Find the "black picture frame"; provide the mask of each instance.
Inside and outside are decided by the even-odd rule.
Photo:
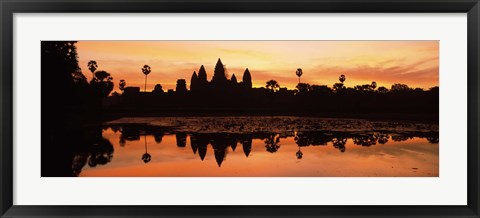
[[[370,217],[375,216],[384,217],[388,216],[403,217],[479,217],[479,143],[479,107],[480,63],[479,46],[480,5],[478,0],[359,0],[257,0],[253,1],[231,0],[147,0],[140,1],[130,0],[72,0],[0,0],[1,20],[1,35],[0,46],[2,50],[0,62],[1,73],[0,77],[1,85],[0,112],[1,128],[0,134],[1,144],[0,171],[0,217],[117,217],[252,217],[309,217],[313,216],[338,217]],[[468,205],[464,206],[311,206],[120,206],[13,206],[13,146],[13,95],[13,13],[83,13],[81,12],[96,13],[146,13],[219,13],[243,13],[247,12],[260,13],[337,13],[341,12],[354,13],[411,13],[415,12],[436,13],[468,13],[468,21]]]

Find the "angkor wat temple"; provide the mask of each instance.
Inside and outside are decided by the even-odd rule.
[[[164,93],[161,85],[157,84],[152,92],[141,92],[139,87],[126,87],[121,95],[109,97],[103,106],[107,112],[135,115],[147,114],[158,115],[171,113],[204,114],[232,113],[239,114],[277,114],[292,115],[309,114],[322,115],[330,113],[353,115],[353,113],[384,114],[421,114],[420,119],[425,119],[424,115],[428,115],[430,119],[438,120],[439,96],[438,86],[429,90],[413,89],[405,85],[399,86],[404,89],[393,89],[389,90],[384,87],[377,89],[369,85],[359,86],[353,88],[341,86],[331,88],[325,85],[311,85],[303,83],[298,84],[297,89],[291,90],[278,86],[271,88],[267,83],[266,87],[252,87],[252,76],[248,68],[244,70],[243,79],[239,82],[234,74],[229,78],[225,65],[218,58],[211,81],[207,81],[207,72],[202,64],[198,72],[192,73],[189,90],[185,79],[178,79],[175,91],[171,89]]]

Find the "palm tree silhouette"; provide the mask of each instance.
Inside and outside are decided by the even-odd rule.
[[[147,163],[151,161],[151,155],[148,153],[147,148],[146,135],[144,135],[145,147],[145,154],[142,155],[142,160],[145,162],[143,163]]]
[[[296,74],[299,78],[299,84],[300,82],[300,78],[303,74],[303,72],[301,68],[297,68]]]
[[[296,155],[297,159],[302,159],[303,155],[303,153],[300,148],[301,148],[299,144],[298,145],[299,136],[298,138],[298,133],[296,130],[294,133],[294,138],[297,143],[298,147],[298,152],[297,150]]]
[[[98,68],[97,62],[93,60],[90,60],[87,65],[89,70],[92,72],[92,80],[95,76],[94,75],[95,70]]]
[[[298,148],[299,149],[296,153],[297,160],[298,159],[302,159],[303,155],[303,152],[301,150],[299,145]]]
[[[119,89],[123,92],[125,88],[126,84],[125,80],[121,79],[123,80],[120,80],[119,85]]]
[[[149,65],[144,65],[144,68],[143,66],[142,71],[145,76],[145,89],[144,89],[146,93],[147,76],[151,71],[151,69]]]
[[[342,84],[343,84],[346,79],[345,75],[341,74],[343,75],[340,75],[339,80]]]

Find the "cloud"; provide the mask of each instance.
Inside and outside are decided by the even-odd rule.
[[[438,85],[439,71],[438,62],[438,58],[430,57],[411,63],[398,63],[398,60],[386,60],[375,66],[367,65],[346,66],[318,65],[312,70],[312,76],[309,76],[309,80],[316,83],[321,82],[328,84],[332,84],[338,81],[338,75],[343,74],[347,76],[346,86],[352,86],[360,84],[363,82],[369,83],[372,81],[376,81],[381,86],[382,84],[389,85],[396,83],[405,83],[414,87],[419,86],[426,88]],[[391,66],[392,64],[397,62],[397,65]]]

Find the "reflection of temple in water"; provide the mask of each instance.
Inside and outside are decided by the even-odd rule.
[[[193,154],[197,154],[203,162],[210,146],[212,150],[218,166],[222,164],[228,154],[228,148],[235,152],[238,144],[240,144],[247,159],[252,151],[252,141],[255,139],[262,140],[265,145],[265,151],[272,153],[277,152],[281,146],[281,139],[294,136],[294,141],[299,147],[314,146],[326,146],[330,144],[341,152],[345,152],[348,139],[351,139],[354,145],[363,146],[372,146],[378,144],[384,144],[391,140],[396,142],[403,141],[417,137],[425,138],[431,143],[438,143],[438,132],[399,134],[380,132],[360,133],[336,132],[311,131],[307,132],[300,132],[293,134],[259,133],[242,134],[220,133],[193,133],[179,132],[175,133],[177,147],[186,147],[188,136],[190,139],[190,144]],[[156,130],[151,126],[150,129],[133,131],[132,128],[122,128],[121,132],[122,134],[121,138],[127,140],[139,140],[140,134],[150,134],[154,136],[156,142],[160,142],[165,131]],[[300,149],[295,155],[300,159],[304,156]]]
[[[283,134],[273,133],[252,133],[244,134],[222,133],[195,133],[179,132],[173,133],[163,128],[153,126],[137,125],[124,125],[122,126],[112,126],[112,131],[120,133],[119,145],[123,147],[128,146],[128,141],[140,141],[143,135],[145,139],[145,152],[140,161],[148,163],[152,158],[147,149],[146,135],[151,135],[157,144],[162,143],[163,136],[175,134],[176,146],[180,148],[186,147],[188,137],[190,140],[190,146],[194,155],[198,154],[199,160],[204,160],[209,149],[213,150],[212,152],[218,166],[220,167],[228,155],[229,147],[233,153],[238,149],[236,145],[240,144],[246,159],[251,153],[253,140],[258,140],[263,141],[266,152],[275,153],[281,148],[281,141],[292,136],[299,149],[291,156],[300,160],[304,157],[304,153],[300,148],[310,146],[327,146],[331,145],[341,152],[345,152],[347,141],[350,140],[354,145],[361,146],[372,146],[385,144],[391,140],[395,142],[400,142],[415,138],[424,138],[431,143],[438,143],[438,132],[393,133],[383,132],[358,133],[340,132],[330,132],[314,131]],[[84,134],[87,135],[82,143],[88,146],[77,146],[82,149],[77,150],[72,158],[72,175],[78,176],[85,165],[92,167],[108,164],[112,160],[114,152],[114,148],[110,141],[102,136],[102,129],[96,129]]]

